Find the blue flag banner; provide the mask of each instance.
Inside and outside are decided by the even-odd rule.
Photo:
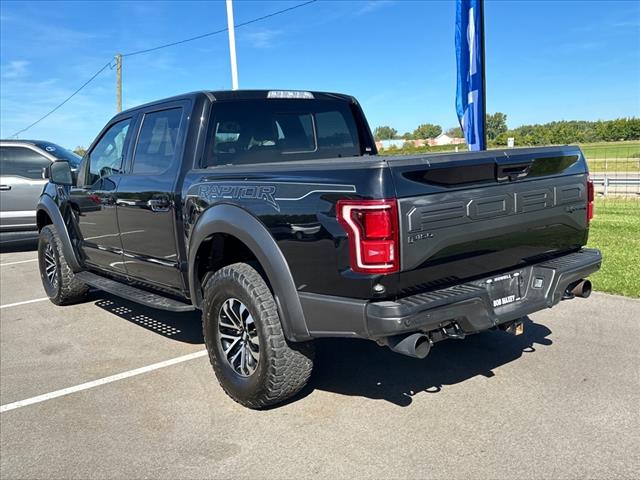
[[[485,130],[485,123],[484,62],[482,0],[457,0],[456,17],[456,31],[455,36],[457,67],[457,84],[456,107],[458,118],[470,151],[486,150]]]

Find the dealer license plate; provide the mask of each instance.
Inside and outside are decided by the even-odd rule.
[[[511,273],[505,274],[486,280],[486,287],[494,308],[505,306],[521,300],[521,276],[520,272]]]

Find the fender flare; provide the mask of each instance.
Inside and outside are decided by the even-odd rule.
[[[219,233],[231,235],[244,243],[257,258],[265,272],[272,288],[278,309],[281,314],[281,321],[286,338],[292,341],[305,341],[311,339],[305,320],[301,304],[293,278],[286,260],[271,234],[259,220],[242,208],[228,204],[218,204],[207,209],[199,218],[193,230],[189,244],[188,269],[190,294],[193,304],[200,308],[202,304],[201,286],[197,277],[196,254],[203,241],[213,234]]]
[[[60,240],[62,244],[62,250],[66,261],[74,273],[80,272],[84,269],[78,260],[65,223],[59,208],[51,197],[45,194],[40,197],[36,210],[37,211],[45,211],[56,229]]]

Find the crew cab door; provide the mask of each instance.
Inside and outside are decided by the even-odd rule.
[[[70,191],[70,203],[76,214],[77,225],[80,232],[81,245],[86,263],[104,270],[126,273],[122,255],[122,247],[116,213],[116,191],[122,176],[122,171],[134,123],[134,118],[119,118],[109,125],[90,149],[83,160],[79,174],[78,187]]]
[[[173,102],[146,108],[141,115],[140,124],[127,173],[120,180],[117,193],[117,203],[118,219],[128,275],[143,282],[183,291],[183,283],[176,243],[176,207],[179,203],[176,198],[176,185],[181,163],[184,141],[184,132],[187,122],[188,102]]]

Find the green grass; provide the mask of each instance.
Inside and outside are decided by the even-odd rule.
[[[588,246],[601,249],[603,256],[602,269],[591,277],[595,290],[603,292],[634,297],[640,297],[640,223],[640,201],[636,200],[609,199],[596,201],[595,217],[592,222],[590,229]]]
[[[640,155],[640,142],[634,141],[626,141],[622,142],[603,142],[583,144],[579,144],[581,148],[587,157],[598,158],[604,158],[605,155],[612,158],[627,158],[633,156],[633,154]]]
[[[602,142],[591,144],[581,144],[580,146],[587,160],[591,172],[636,172],[640,171],[640,142]]]
[[[640,170],[640,159],[626,159],[616,158],[604,160],[597,160],[586,158],[589,166],[589,171],[601,173],[603,172],[614,173],[623,173],[628,172],[637,174]]]

